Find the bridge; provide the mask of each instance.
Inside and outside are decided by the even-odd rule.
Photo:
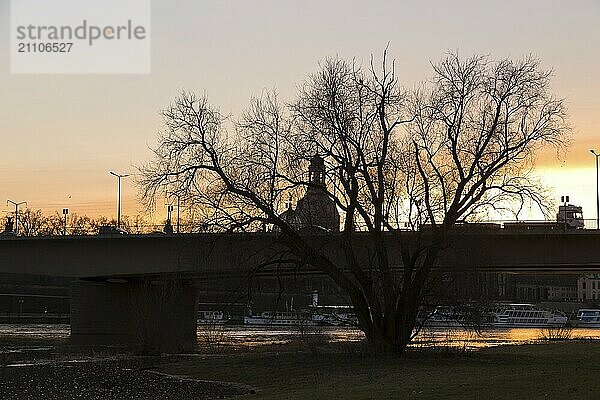
[[[278,235],[271,233],[253,233],[249,234],[211,234],[88,236],[12,237],[0,239],[0,273],[12,273],[83,278],[114,278],[172,274],[182,274],[200,278],[233,275],[248,272],[256,265],[271,257],[282,248],[277,245]],[[442,268],[452,270],[494,270],[571,271],[576,272],[600,269],[600,230],[585,230],[534,232],[507,232],[500,230],[489,232],[458,232],[450,236],[449,247],[442,254],[438,264]],[[309,240],[318,243],[322,251],[335,259],[343,256],[339,253],[338,236],[325,234],[311,236]],[[391,233],[385,236],[393,265],[401,265],[397,238]],[[357,235],[357,244],[367,251],[371,246],[367,233]],[[306,269],[304,273],[315,273]]]
[[[7,237],[0,240],[0,273],[11,273],[71,277],[74,281],[71,291],[71,330],[73,340],[85,343],[104,342],[121,343],[132,341],[160,348],[165,343],[193,343],[195,339],[197,292],[193,284],[200,280],[213,280],[248,276],[256,266],[277,256],[282,248],[275,233],[255,233],[251,234],[208,234],[41,237],[37,238]],[[439,258],[438,268],[451,271],[479,270],[492,271],[550,271],[579,273],[589,271],[600,271],[600,230],[590,230],[525,232],[457,230],[450,238],[448,247]],[[334,260],[341,258],[338,235],[313,235],[308,239],[318,244],[322,251]],[[388,242],[389,254],[393,267],[402,267],[397,237],[389,233],[384,239]],[[372,247],[367,234],[358,233],[356,246],[363,249],[366,257]],[[316,270],[308,268],[302,270],[278,268],[279,273],[318,274]],[[264,268],[260,274],[275,275],[274,269]]]

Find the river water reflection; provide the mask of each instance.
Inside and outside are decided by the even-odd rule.
[[[561,332],[544,328],[503,328],[487,329],[480,332],[475,332],[462,329],[452,328],[454,329],[436,328],[426,330],[420,333],[414,340],[414,346],[442,346],[463,347],[473,349],[504,345],[531,343],[552,335],[565,339],[600,339],[600,329],[586,329],[578,328],[566,329]]]
[[[265,346],[275,344],[285,344],[293,341],[315,338],[329,342],[353,342],[363,340],[364,336],[360,330],[356,329],[332,327],[259,327],[237,326],[213,326],[199,325],[197,330],[199,343],[209,340],[215,340],[234,347],[250,347]],[[473,349],[500,345],[529,343],[541,339],[546,332],[540,328],[487,329],[478,333],[457,328],[429,328],[421,332],[416,336],[413,346],[459,346]],[[0,324],[0,350],[7,345],[21,344],[27,347],[27,342],[34,341],[38,345],[48,339],[49,343],[68,339],[70,332],[70,325],[58,324]],[[600,329],[588,329],[574,328],[569,331],[571,339],[600,339]]]
[[[364,339],[364,335],[360,330],[356,329],[329,327],[311,327],[302,329],[291,327],[262,327],[226,326],[216,327],[198,326],[198,335],[200,343],[207,338],[217,339],[233,346],[261,346],[273,344],[284,344],[294,340],[301,340],[313,337],[323,338],[329,342],[342,342],[359,341]],[[473,349],[485,347],[514,344],[522,344],[536,341],[548,335],[547,330],[540,328],[508,328],[489,329],[477,332],[454,328],[429,328],[421,331],[415,338],[413,345],[422,347],[443,346],[463,347]],[[574,328],[567,331],[571,339],[600,339],[600,329],[586,329]]]

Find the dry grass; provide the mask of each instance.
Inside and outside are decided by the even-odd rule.
[[[215,353],[222,352],[228,344],[229,340],[227,336],[226,331],[223,324],[216,323],[207,323],[198,326],[198,343],[200,351],[207,351]]]
[[[573,331],[572,327],[568,326],[555,326],[553,327],[546,327],[541,331],[539,339],[547,341],[560,341],[572,339]]]
[[[320,353],[316,355],[308,353],[238,353],[180,362],[161,367],[166,372],[206,379],[241,383],[256,387],[258,391],[257,399],[383,399],[387,398],[450,399],[502,399],[513,398],[546,399],[563,398],[596,399],[600,390],[600,381],[596,378],[600,372],[600,342],[569,341],[565,342],[490,348],[475,352],[440,353],[423,350],[412,352],[403,357],[370,356],[364,352],[350,353]]]

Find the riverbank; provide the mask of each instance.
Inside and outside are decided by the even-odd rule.
[[[187,379],[162,373],[158,369],[163,364],[177,364],[197,355],[142,355],[125,347],[103,346],[73,346],[67,338],[30,337],[0,336],[0,400],[29,400],[50,399],[73,400],[201,400],[228,398],[250,392],[249,387],[223,382],[213,382],[197,379]]]
[[[204,356],[159,366],[161,372],[207,380],[234,382],[253,386],[257,392],[252,399],[383,399],[387,398],[444,399],[509,399],[513,398],[542,399],[597,399],[600,394],[600,382],[597,378],[600,373],[600,341],[567,341],[558,343],[542,342],[538,344],[493,347],[471,352],[418,350],[401,357],[370,356],[359,352],[329,352],[313,354],[281,352],[277,353],[259,352]]]
[[[13,337],[0,339],[0,399],[33,399],[46,398],[69,399],[173,399],[255,398],[260,399],[378,399],[382,398],[449,399],[497,399],[518,398],[539,399],[597,399],[600,388],[597,377],[600,372],[600,340],[538,341],[528,344],[479,348],[454,346],[452,341],[442,345],[417,346],[401,357],[368,355],[362,341],[328,342],[307,335],[285,342],[277,340],[258,346],[206,346],[194,354],[145,356],[124,349],[72,346],[66,338],[27,337],[15,341]]]

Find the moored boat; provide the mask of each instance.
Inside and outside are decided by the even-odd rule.
[[[569,320],[569,325],[574,327],[587,328],[600,328],[600,309],[579,309],[576,314],[575,317]]]
[[[491,313],[494,319],[493,326],[498,327],[542,327],[563,326],[567,324],[568,319],[566,315],[558,311],[553,311],[539,307],[533,304],[499,304]]]
[[[442,328],[461,327],[488,328],[516,328],[520,327],[525,328],[562,326],[566,325],[568,320],[567,316],[558,311],[553,311],[545,309],[533,304],[517,304],[509,303],[507,304],[499,303],[490,308],[483,310],[472,310],[465,306],[459,310],[449,306],[437,307],[431,312],[420,318],[421,323],[426,327],[438,327]]]
[[[286,326],[312,326],[317,324],[309,313],[293,311],[266,311],[258,315],[244,316],[244,325]]]
[[[319,305],[319,296],[318,291],[314,290],[312,294],[312,303],[308,308],[308,312],[313,322],[317,325],[342,326],[358,326],[359,322],[353,306],[349,305]]]
[[[231,319],[230,315],[221,311],[217,311],[212,310],[208,311],[198,311],[197,324],[223,324]]]
[[[352,306],[315,306],[310,308],[309,312],[311,313],[313,322],[319,325],[342,326],[358,326],[358,319]]]
[[[449,306],[438,306],[431,312],[420,311],[417,320],[418,324],[425,327],[442,328],[462,328],[469,327],[478,329],[492,327],[495,320],[492,314],[488,312],[482,312],[474,308],[464,307],[459,309]]]

